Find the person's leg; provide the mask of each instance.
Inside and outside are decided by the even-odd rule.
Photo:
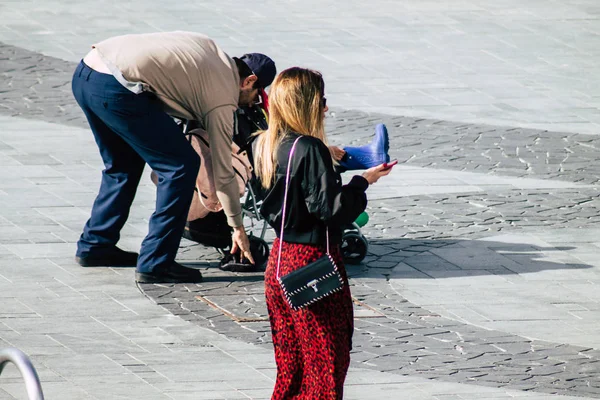
[[[353,309],[351,296],[340,253],[336,251],[332,254],[335,258],[346,285],[342,291],[328,296],[301,310],[293,312],[293,319],[296,329],[303,357],[303,380],[299,398],[306,399],[343,399],[343,388],[350,361],[353,327]],[[313,253],[309,259],[301,260],[298,265],[305,265],[324,254]],[[309,255],[310,252],[306,251],[302,254]]]
[[[271,329],[277,369],[276,381],[271,400],[286,400],[295,398],[299,392],[302,382],[303,365],[298,340],[293,323],[292,312],[283,295],[280,284],[276,278],[276,269],[278,249],[278,239],[276,239],[273,246],[265,273],[265,294]],[[289,255],[293,245],[284,244],[284,252]],[[286,257],[282,263],[288,262]]]
[[[163,112],[157,100],[148,95],[143,99],[131,100],[129,96],[118,103],[108,105],[108,112],[123,111],[125,116],[117,118],[113,118],[107,124],[121,136],[149,165],[158,176],[156,208],[149,221],[149,232],[142,244],[136,270],[143,273],[152,273],[156,270],[165,270],[171,267],[175,259],[191,202],[199,167],[199,157],[187,141],[180,129],[173,119]],[[111,106],[116,108],[111,111]]]
[[[89,103],[89,95],[98,86],[97,82],[89,80],[92,71],[80,64],[73,77],[72,86],[74,96],[86,116],[98,146],[105,168],[102,174],[100,189],[93,205],[91,215],[85,226],[77,246],[76,256],[80,264],[99,265],[112,265],[116,263],[130,263],[134,265],[138,254],[123,252],[115,248],[120,236],[120,231],[127,220],[131,204],[134,198],[145,163],[133,149],[101,120],[93,111]]]
[[[83,92],[86,106],[113,132],[117,134],[131,149],[155,171],[158,177],[156,208],[150,219],[149,232],[142,244],[137,264],[137,271],[145,273],[151,273],[156,270],[165,270],[174,267],[174,261],[191,201],[199,165],[199,157],[187,141],[176,123],[162,109],[158,101],[151,93],[134,94],[123,87],[112,76],[93,72],[86,77],[87,87]],[[107,209],[113,205],[123,207],[123,204],[108,204]],[[118,152],[119,157],[130,154]]]
[[[304,310],[296,311],[297,315],[294,320],[298,328],[298,333],[304,361],[304,373],[301,394],[307,399],[342,399],[344,383],[350,362],[351,338],[351,300],[349,291],[343,291],[329,296],[309,306]]]

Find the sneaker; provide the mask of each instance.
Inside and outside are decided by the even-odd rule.
[[[135,266],[137,262],[138,254],[139,253],[124,251],[115,246],[107,249],[102,249],[101,251],[89,252],[75,257],[76,262],[83,267],[114,266]]]
[[[150,272],[136,272],[136,282],[143,283],[198,283],[202,282],[202,275],[200,271],[196,269],[186,267],[174,261],[169,267],[160,269]]]

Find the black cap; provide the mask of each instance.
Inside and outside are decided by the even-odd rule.
[[[260,53],[248,53],[239,58],[244,62],[258,78],[257,82],[257,86],[261,88],[266,88],[272,83],[276,75],[276,67],[274,61],[269,57]]]

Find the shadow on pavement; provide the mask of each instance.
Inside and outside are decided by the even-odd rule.
[[[528,244],[511,243],[481,240],[426,240],[404,239],[375,239],[370,241],[368,254],[360,265],[347,265],[349,276],[356,278],[363,276],[375,277],[379,275],[388,279],[394,278],[405,279],[436,279],[466,276],[489,275],[502,275],[534,273],[546,270],[563,270],[588,269],[594,267],[583,263],[567,251],[577,249],[571,246],[545,247]]]
[[[345,265],[351,279],[363,277],[393,279],[439,279],[466,276],[526,274],[552,270],[564,272],[594,268],[584,263],[568,252],[578,247],[568,246],[546,247],[523,243],[511,243],[483,240],[446,239],[442,240],[396,239],[374,239],[369,241],[368,254],[359,265]],[[248,273],[239,273],[225,272],[218,269],[218,255],[215,251],[214,257],[201,261],[181,261],[185,266],[202,270],[205,282],[255,282],[263,280],[263,271]]]

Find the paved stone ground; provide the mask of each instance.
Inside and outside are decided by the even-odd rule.
[[[485,276],[514,278],[522,274],[549,270],[588,269],[592,267],[575,259],[560,263],[535,261],[543,252],[560,253],[560,247],[495,242],[491,241],[479,242],[471,239],[489,237],[498,232],[536,232],[531,227],[585,229],[597,226],[600,193],[597,188],[588,190],[542,191],[519,191],[515,193],[461,194],[444,198],[424,196],[371,201],[372,225],[364,231],[371,241],[368,256],[362,266],[349,266],[357,313],[355,344],[352,360],[354,364],[383,371],[455,382],[470,383],[549,393],[600,397],[599,364],[598,337],[598,325],[588,332],[591,346],[575,346],[552,341],[552,335],[544,342],[497,330],[490,330],[446,318],[406,300],[397,282],[413,279],[441,279],[482,276],[481,285],[487,284]],[[242,275],[233,280],[229,274],[215,272],[215,263],[197,261],[218,259],[218,255],[192,246],[183,256],[205,270],[208,282],[198,285],[142,285],[145,293],[174,314],[200,325],[251,343],[271,345],[261,274]],[[536,311],[523,313],[517,319],[543,319],[543,313]],[[505,313],[519,312],[504,304]],[[477,293],[464,295],[477,302]],[[590,307],[598,314],[598,304],[593,302]],[[598,283],[598,271],[591,274]],[[562,202],[556,197],[569,199]]]
[[[87,130],[2,116],[2,164],[0,246],[0,344],[19,347],[31,355],[43,381],[48,398],[73,399],[122,398],[170,399],[201,398],[269,398],[274,371],[263,308],[261,274],[233,276],[215,269],[216,253],[186,241],[181,250],[179,259],[204,269],[208,281],[200,287],[178,285],[161,294],[162,286],[145,287],[146,294],[166,306],[166,313],[141,296],[134,286],[130,269],[107,268],[81,269],[72,260],[75,243],[94,196],[100,167],[93,141]],[[455,308],[451,319],[405,299],[420,289],[431,292],[421,274],[436,277],[440,292],[448,278],[438,274],[449,267],[466,281],[473,276],[478,280],[460,294],[467,304],[481,304],[477,290],[486,290],[488,296],[503,287],[489,284],[489,277],[499,267],[493,262],[475,269],[465,262],[418,262],[417,256],[448,258],[460,254],[478,264],[496,255],[496,251],[514,249],[517,256],[533,260],[545,251],[558,252],[561,246],[524,245],[526,240],[485,243],[477,243],[462,239],[411,239],[411,234],[386,240],[380,225],[392,225],[389,211],[372,211],[372,220],[365,232],[372,242],[366,264],[350,268],[357,307],[357,328],[353,369],[348,377],[347,399],[397,398],[397,392],[410,399],[500,399],[518,397],[540,400],[549,398],[548,391],[595,398],[597,344],[559,345],[573,342],[572,332],[565,341],[531,339],[511,333],[511,329],[486,330],[469,323]],[[153,201],[152,183],[145,181],[123,234],[122,247],[135,250],[143,236]],[[0,399],[23,398],[22,382],[10,368],[0,383]],[[527,273],[538,275],[547,269],[569,267],[555,259],[548,262],[523,262],[506,267],[530,266],[531,270],[510,274],[514,286]],[[557,293],[570,313],[593,311],[596,300],[583,301]],[[516,188],[535,181],[514,179],[496,189]],[[515,305],[490,298],[491,304],[505,304],[505,312],[514,312]],[[433,182],[444,170],[418,177]],[[522,292],[536,291],[535,281],[522,285]],[[590,343],[599,337],[590,330],[583,338]],[[374,199],[372,206],[403,199]],[[438,252],[460,245],[461,249],[446,255]],[[431,306],[445,304],[428,293]],[[595,316],[582,314],[584,319],[598,325]],[[584,330],[586,326],[571,322],[573,329]],[[207,299],[222,310],[206,306]],[[227,314],[237,316],[241,323],[235,323]],[[535,327],[530,327],[529,334],[539,335]],[[531,303],[539,309],[544,300]],[[564,318],[549,321],[560,325]],[[243,345],[236,338],[255,344]],[[538,319],[546,319],[542,309]],[[412,195],[405,200],[419,201]],[[242,320],[251,316],[256,322]],[[416,168],[405,175],[415,175]]]
[[[179,1],[175,4],[152,0],[133,0],[126,3],[116,0],[74,2],[63,0],[21,0],[0,3],[0,41],[65,60],[78,61],[88,50],[91,43],[116,34],[176,30],[193,30],[209,34],[230,54],[259,51],[271,54],[281,68],[302,63],[325,72],[329,102],[347,109],[437,119],[595,134],[600,132],[600,71],[598,60],[600,45],[599,12],[597,0],[502,0],[467,0],[448,2],[433,0],[364,1],[302,0],[253,2],[243,10],[235,0]]]
[[[364,283],[359,274],[354,274],[352,288],[358,307],[352,358],[353,364],[382,371],[439,380],[548,393],[600,397],[598,386],[599,351],[591,348],[531,340],[502,332],[486,330],[441,317],[409,302],[388,286],[374,282]],[[189,287],[165,286],[143,287],[146,293],[174,314],[232,337],[270,346],[269,327],[260,284],[250,284],[254,280],[245,278],[234,282],[210,281],[195,288]],[[424,242],[417,245],[430,248],[444,245]],[[214,274],[209,274],[216,281]]]
[[[163,398],[268,398],[274,374],[269,332],[263,296],[262,274],[226,274],[216,268],[218,253],[188,241],[182,242],[179,260],[202,269],[207,279],[202,285],[141,285],[146,300],[132,286],[132,271],[125,269],[80,269],[72,262],[73,246],[87,217],[98,183],[100,164],[89,130],[70,93],[70,77],[76,62],[93,40],[121,32],[202,27],[229,48],[246,52],[244,41],[270,51],[284,66],[301,60],[326,72],[332,110],[327,121],[331,141],[339,145],[367,143],[375,123],[385,122],[391,132],[392,156],[402,161],[386,182],[369,190],[371,220],[363,232],[370,242],[368,256],[361,265],[349,267],[357,316],[352,369],[347,384],[347,398],[476,399],[526,398],[540,400],[567,395],[600,399],[600,290],[599,165],[598,112],[598,7],[590,1],[551,3],[538,0],[527,4],[464,1],[449,8],[433,2],[368,3],[348,2],[343,18],[336,18],[332,3],[318,3],[325,17],[315,18],[307,2],[255,4],[253,21],[246,25],[227,15],[227,2],[179,3],[146,8],[135,2],[91,9],[87,3],[21,1],[0,6],[0,127],[0,345],[20,347],[33,357],[50,398]],[[142,240],[153,205],[154,186],[144,181],[120,243],[134,251]],[[22,397],[22,382],[11,369],[0,381],[0,399]],[[115,10],[135,10],[144,22],[114,18]],[[267,14],[275,23],[257,29]]]
[[[365,142],[371,134],[372,126],[380,122],[385,123],[392,132],[396,132],[391,155],[410,165],[471,171],[521,177],[533,175],[547,179],[555,178],[574,182],[597,183],[600,178],[600,166],[596,163],[600,142],[600,137],[570,133],[559,133],[528,129],[475,125],[423,119],[392,116],[374,113],[369,114],[354,110],[339,110],[331,113],[328,123],[332,140],[349,145]],[[2,57],[0,91],[2,95],[0,102],[0,114],[45,120],[86,128],[86,121],[72,97],[70,86],[70,80],[76,64],[0,43],[0,53]]]

